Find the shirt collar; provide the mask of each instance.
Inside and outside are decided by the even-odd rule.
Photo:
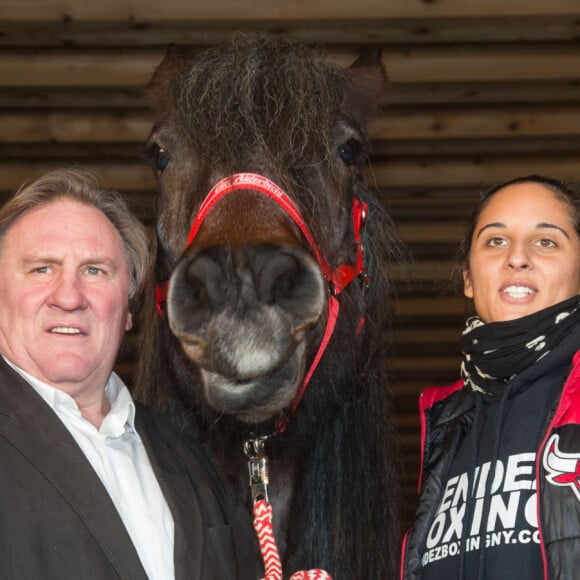
[[[102,434],[113,437],[119,437],[127,431],[135,432],[135,405],[128,389],[118,375],[113,371],[105,387],[105,394],[111,405],[111,409],[104,419],[99,430]],[[77,404],[70,395],[34,377],[13,363],[2,354],[4,361],[27,381],[42,398],[57,414],[66,413],[72,413],[82,418]]]

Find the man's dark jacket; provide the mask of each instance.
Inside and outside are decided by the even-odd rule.
[[[53,411],[24,379],[10,368],[0,356],[0,580],[148,580],[137,553],[105,488],[71,435]],[[182,441],[156,413],[138,404],[135,425],[142,439],[174,520],[175,528],[175,545],[174,556],[176,580],[242,580],[243,575],[239,568],[235,539],[222,498],[219,485],[209,474],[204,457]]]

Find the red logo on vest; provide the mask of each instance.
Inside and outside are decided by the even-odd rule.
[[[570,486],[577,498],[580,502],[580,453],[566,453],[559,450],[559,434],[554,434],[550,438],[545,448],[543,459],[543,466],[547,473],[546,480],[552,484],[558,486]]]

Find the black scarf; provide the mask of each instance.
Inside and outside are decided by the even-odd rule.
[[[472,390],[487,393],[495,393],[502,389],[507,381],[551,352],[580,320],[580,295],[575,295],[569,299],[529,315],[506,322],[485,323],[478,317],[468,318],[461,342],[463,359],[461,366],[461,377],[466,387]]]

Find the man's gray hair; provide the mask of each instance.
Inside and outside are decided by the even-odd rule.
[[[146,228],[131,211],[126,201],[118,192],[105,189],[97,176],[86,169],[71,168],[54,170],[22,186],[0,209],[0,252],[6,234],[16,220],[30,210],[63,198],[73,200],[85,205],[94,207],[103,213],[117,230],[122,240],[129,274],[129,303],[132,311],[136,308],[143,294],[151,262],[151,253],[149,249],[149,238]]]

